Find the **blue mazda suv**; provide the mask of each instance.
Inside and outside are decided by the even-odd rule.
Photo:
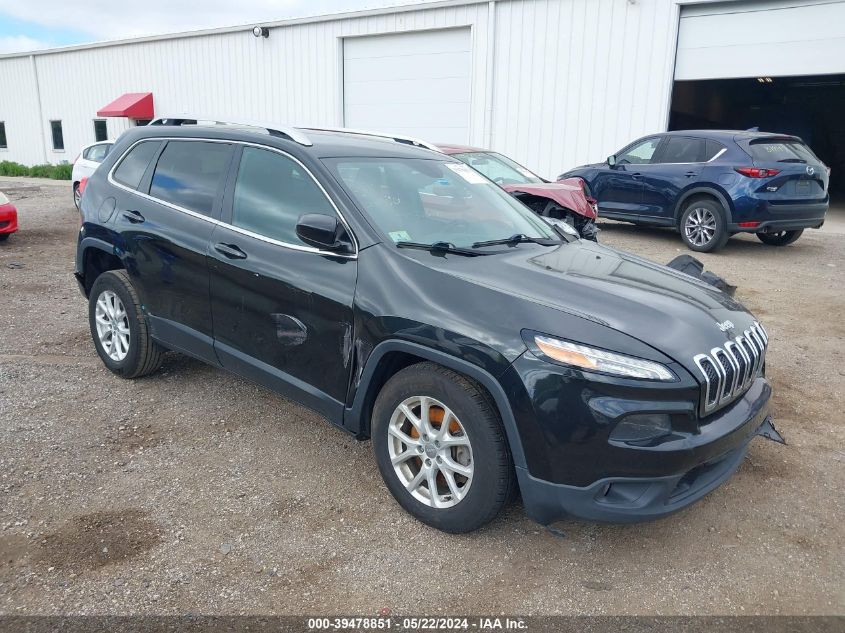
[[[733,233],[755,233],[764,244],[783,246],[795,242],[806,228],[821,228],[829,205],[828,184],[830,171],[801,139],[794,136],[748,131],[705,130],[668,132],[640,138],[601,163],[579,167],[560,175],[558,179],[580,177],[587,182],[591,195],[597,199],[600,217],[646,225],[676,227],[688,247],[694,251],[709,252],[721,248]]]

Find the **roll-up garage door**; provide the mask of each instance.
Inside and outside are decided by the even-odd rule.
[[[689,80],[834,74],[845,72],[845,0],[810,0],[805,2],[794,0],[746,1],[711,3],[682,7],[678,40],[675,80]]]
[[[346,127],[389,132],[422,138],[434,142],[468,143],[470,100],[471,57],[471,41],[469,28],[461,28],[344,39],[344,122]]]

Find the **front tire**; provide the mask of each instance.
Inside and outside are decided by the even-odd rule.
[[[458,373],[433,363],[420,363],[401,370],[386,383],[377,397],[372,418],[372,436],[375,459],[386,485],[394,497],[407,512],[425,524],[450,533],[470,532],[493,520],[512,497],[516,489],[513,462],[499,416],[489,397],[478,384]]]
[[[77,210],[81,212],[81,195],[79,191],[79,183],[74,183],[73,188],[73,198],[74,204]]]
[[[89,324],[96,351],[107,368],[115,374],[124,378],[137,378],[153,373],[159,368],[165,350],[151,338],[146,320],[140,308],[140,301],[125,270],[114,270],[103,273],[95,280],[89,295]]]
[[[711,252],[721,249],[730,237],[727,228],[724,211],[719,203],[714,200],[704,198],[700,198],[690,202],[686,207],[680,221],[680,231],[682,239],[691,250],[698,252]]]
[[[803,229],[798,230],[787,230],[770,233],[756,233],[758,239],[765,244],[773,246],[786,246],[798,240],[803,233]]]
[[[3,233],[5,234],[0,234],[0,242],[1,242],[7,241],[11,234],[7,233]]]

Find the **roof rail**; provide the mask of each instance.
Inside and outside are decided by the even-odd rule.
[[[435,145],[426,141],[413,137],[389,134],[383,132],[379,132],[345,128],[321,127],[304,127],[300,129],[316,131],[335,132],[356,135],[361,135],[389,139],[399,143],[421,147],[442,153],[440,149]]]
[[[148,125],[172,125],[176,126],[187,125],[223,125],[249,127],[263,129],[269,134],[276,136],[280,136],[304,146],[312,146],[313,144],[306,134],[299,129],[291,126],[281,126],[277,124],[253,120],[224,120],[218,117],[212,117],[188,114],[181,114],[173,116],[164,116],[153,119]]]

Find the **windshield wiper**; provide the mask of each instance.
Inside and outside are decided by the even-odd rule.
[[[399,248],[410,248],[414,249],[427,250],[434,254],[441,253],[449,253],[472,257],[482,255],[489,255],[494,253],[484,253],[468,249],[458,247],[446,241],[439,241],[428,244],[408,241],[400,241],[395,244]]]
[[[515,234],[508,238],[495,240],[481,241],[473,243],[471,247],[476,248],[488,246],[503,245],[510,245],[514,246],[520,243],[534,243],[546,246],[551,246],[560,244],[563,240],[558,240],[546,238],[537,238],[529,237],[523,234]]]

